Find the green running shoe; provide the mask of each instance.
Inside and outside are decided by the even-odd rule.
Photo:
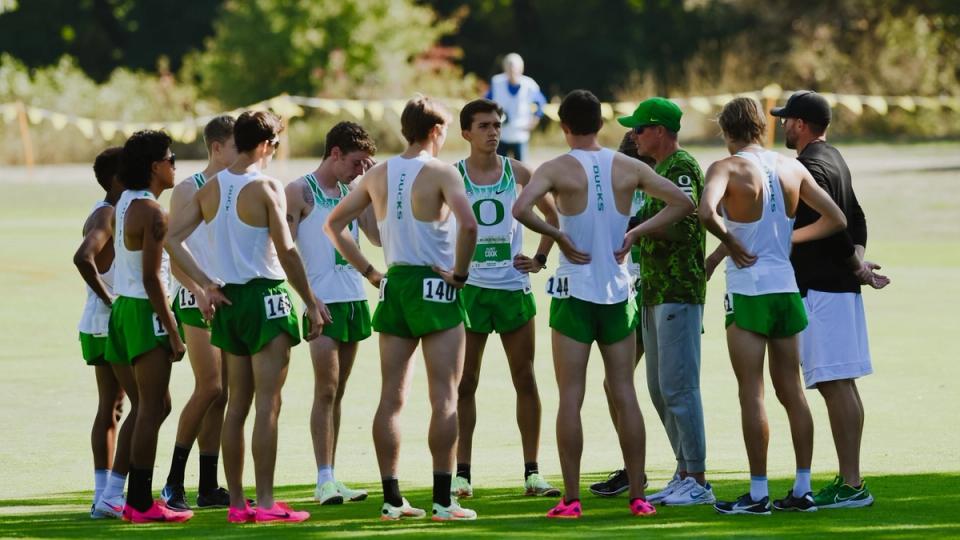
[[[856,508],[868,506],[873,504],[874,499],[864,481],[859,488],[855,488],[843,482],[842,476],[837,475],[833,483],[826,486],[817,492],[814,496],[814,502],[818,508],[832,509],[835,508]]]

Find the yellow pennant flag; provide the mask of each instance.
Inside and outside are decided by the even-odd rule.
[[[637,104],[633,102],[616,102],[613,106],[616,113],[621,116],[630,115],[634,112]]]
[[[942,96],[940,99],[941,104],[945,107],[950,109],[955,112],[960,112],[960,98],[954,97]]]
[[[355,100],[344,100],[340,102],[343,109],[360,121],[364,119],[364,106],[363,102]]]
[[[382,120],[385,110],[384,104],[379,101],[372,101],[367,104],[366,109],[371,118],[374,122],[378,122]]]
[[[98,123],[98,129],[101,135],[104,140],[108,141],[112,140],[115,136],[118,130],[118,125],[114,122],[107,121],[103,121]]]
[[[406,100],[392,100],[388,103],[391,109],[398,117],[400,117],[406,105]]]
[[[59,131],[65,128],[69,120],[66,114],[61,113],[53,112],[48,115],[51,123],[56,130]]]
[[[713,96],[710,100],[713,105],[717,107],[722,107],[734,99],[734,95],[730,94],[721,94],[719,95]]]
[[[929,97],[918,97],[917,102],[920,107],[933,110],[938,110],[940,107],[940,103],[937,99]]]
[[[544,115],[551,119],[555,121],[559,121],[559,104],[553,103],[548,103],[543,106]]]
[[[6,123],[11,123],[15,120],[17,116],[18,108],[17,104],[13,103],[7,103],[9,104],[0,105],[0,113]]]
[[[182,141],[186,126],[181,122],[174,122],[167,125],[171,138],[177,141]]]
[[[764,99],[771,99],[776,100],[780,98],[783,92],[782,88],[778,84],[774,83],[766,86],[761,90],[761,94]]]
[[[141,124],[128,123],[121,126],[121,129],[128,138],[138,131],[143,130],[143,125]]]
[[[917,106],[916,102],[912,97],[908,96],[902,96],[897,98],[895,102],[897,106],[908,112],[914,112]]]
[[[75,118],[74,124],[79,131],[88,139],[92,139],[95,133],[94,124],[93,120],[86,118]]]
[[[888,105],[887,101],[884,97],[880,96],[867,96],[864,100],[864,104],[868,106],[874,110],[881,115],[886,115],[888,111]]]
[[[856,115],[861,115],[863,111],[863,105],[859,97],[860,96],[846,94],[837,96],[839,103],[844,106]]]
[[[709,99],[699,96],[689,98],[689,104],[691,108],[700,113],[706,115],[711,113],[713,109]]]
[[[27,107],[27,115],[30,123],[35,124],[39,124],[43,119],[46,115],[44,110],[37,108],[31,107]]]
[[[614,114],[613,107],[608,103],[601,103],[601,114],[602,118],[607,119],[611,119]]]

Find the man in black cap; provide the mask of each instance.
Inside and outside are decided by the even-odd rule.
[[[806,388],[817,388],[825,400],[838,457],[840,473],[831,484],[820,490],[813,498],[819,508],[863,507],[872,504],[874,499],[860,475],[859,459],[864,417],[863,406],[855,382],[856,378],[872,373],[861,290],[861,284],[880,289],[889,283],[889,278],[875,273],[879,266],[863,259],[867,236],[865,217],[852,188],[850,172],[840,152],[826,142],[826,130],[831,120],[831,107],[824,97],[812,91],[798,91],[791,96],[784,107],[773,108],[770,113],[779,118],[784,130],[787,148],[796,150],[800,161],[846,215],[847,229],[825,239],[793,245],[791,259],[810,325],[800,334],[801,361]],[[801,201],[796,213],[795,230],[811,223],[820,216]]]

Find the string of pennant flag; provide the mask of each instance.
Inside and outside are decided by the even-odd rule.
[[[174,121],[136,122],[96,119],[29,105],[20,102],[0,103],[0,117],[8,124],[16,122],[19,116],[24,116],[33,125],[47,121],[57,131],[72,125],[90,140],[97,136],[110,141],[119,133],[128,136],[141,129],[164,129],[178,142],[189,143],[194,142],[205,125],[214,115],[197,116]],[[355,100],[281,95],[225,113],[236,116],[245,110],[271,110],[288,119],[303,116],[306,108],[317,109],[331,115],[346,113],[360,120],[380,121],[388,111],[399,117],[407,100]],[[920,109],[938,110],[947,109],[960,113],[960,96],[893,96],[821,93],[833,107],[840,105],[859,116],[868,108],[884,116],[894,107],[910,112]],[[772,83],[761,90],[739,93],[728,93],[709,96],[675,97],[671,99],[681,107],[708,114],[735,98],[744,96],[766,101],[775,101],[791,93]],[[611,119],[616,115],[628,115],[636,108],[637,102],[602,102],[601,111],[604,119]],[[559,103],[549,103],[543,106],[543,113],[553,120],[559,120]],[[445,100],[447,105],[456,110],[466,104],[466,100]]]

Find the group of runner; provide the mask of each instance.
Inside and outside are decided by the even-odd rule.
[[[629,508],[634,515],[653,515],[655,504],[714,504],[721,513],[770,513],[765,478],[766,421],[762,406],[763,354],[769,344],[773,382],[790,418],[799,471],[793,491],[772,506],[785,510],[817,509],[809,483],[813,428],[800,383],[798,334],[817,311],[829,315],[820,332],[836,332],[842,318],[851,330],[858,371],[843,371],[844,382],[870,372],[858,284],[882,287],[888,281],[862,258],[864,241],[843,232],[849,218],[805,167],[760,147],[765,118],[757,102],[739,97],[724,108],[719,120],[732,157],[716,162],[705,175],[676,141],[682,112],[670,101],[652,97],[619,122],[630,129],[620,153],[600,146],[601,110],[596,96],[582,89],[566,95],[558,112],[569,152],[536,168],[497,154],[504,112],[493,100],[477,99],[460,110],[459,124],[471,154],[452,166],[437,159],[453,119],[445,106],[427,96],[412,98],[401,113],[401,132],[409,145],[401,155],[376,164],[376,145],[362,125],[342,121],[329,130],[320,166],[286,185],[265,174],[284,126],[270,111],[216,117],[204,128],[208,167],[175,185],[175,159],[168,134],[144,130],[96,157],[94,173],[107,194],[87,218],[75,262],[89,289],[79,329],[83,356],[95,368],[100,401],[91,436],[96,473],[92,518],[119,517],[136,523],[185,521],[193,516],[184,485],[185,468],[194,441],[200,449],[197,507],[227,507],[230,523],[300,522],[310,515],[273,498],[277,427],[291,347],[308,340],[316,379],[310,429],[318,471],[314,499],[324,505],[364,500],[368,492],[348,487],[334,475],[341,402],[361,341],[378,331],[382,384],[372,432],[384,493],[380,519],[420,518],[428,513],[411,505],[399,490],[400,415],[411,386],[413,352],[422,346],[431,408],[428,442],[433,461],[432,520],[475,520],[458,501],[473,495],[470,465],[477,408],[474,398],[488,335],[499,333],[516,391],[516,419],[521,434],[525,495],[561,496],[538,471],[541,404],[533,367],[536,306],[528,274],[544,270],[554,243],[561,252],[556,272],[547,281],[554,362],[560,396],[557,433],[563,481],[562,498],[547,517],[580,518],[581,411],[590,346],[597,342],[606,369],[604,385],[625,468],[590,489],[600,496],[630,491]],[[728,256],[727,327],[731,358],[738,379],[751,478],[751,492],[732,502],[717,502],[705,477],[705,439],[699,389],[700,337],[706,279],[724,256]],[[792,242],[830,242],[823,257],[840,258],[857,291],[841,312],[811,305],[837,301],[801,294],[789,256]],[[677,459],[677,473],[664,490],[645,497],[645,432],[632,373],[646,350],[648,387]],[[153,499],[152,479],[159,428],[171,409],[168,387],[172,365],[188,354],[196,385],[180,416],[170,470],[158,502]],[[859,476],[861,415],[834,429],[842,470],[832,492],[868,505],[873,500]],[[255,405],[251,445],[256,481],[255,502],[244,493],[245,420]],[[386,269],[377,269],[358,247],[361,229],[371,244],[383,248]],[[788,132],[819,127],[789,108],[783,110]],[[523,225],[541,235],[535,254],[523,254]],[[722,241],[717,251],[705,258],[703,225]],[[379,302],[371,317],[363,281],[379,288]],[[822,336],[803,337],[804,348],[838,358],[815,347]],[[222,450],[227,487],[217,483],[218,454]],[[164,190],[173,188],[168,212],[156,200]],[[132,408],[117,430],[125,394]],[[287,281],[304,304],[299,316]],[[844,432],[860,418],[855,442]],[[835,374],[839,367],[826,361],[820,371]],[[859,395],[847,385],[832,395]],[[806,207],[805,224],[792,230]]]

